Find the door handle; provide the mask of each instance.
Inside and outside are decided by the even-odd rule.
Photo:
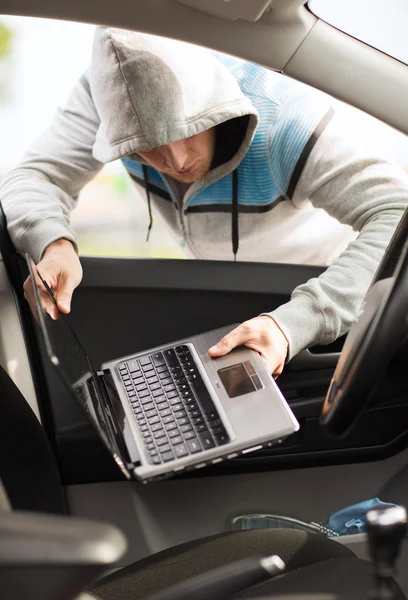
[[[302,351],[294,357],[291,360],[285,367],[285,372],[289,372],[311,370],[335,368],[338,360],[340,356],[340,352],[327,353],[319,354],[313,353],[308,349]]]

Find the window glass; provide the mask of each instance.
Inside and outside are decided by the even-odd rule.
[[[64,105],[71,90],[79,77],[89,66],[94,30],[91,25],[53,20],[2,16],[0,21],[0,129],[2,133],[0,148],[0,179],[18,163],[26,149],[47,127],[58,107]],[[146,238],[149,220],[145,203],[137,202],[137,192],[119,160],[107,165],[81,192],[78,204],[72,215],[72,224],[78,236],[80,253],[84,255],[158,257],[184,258],[185,254],[178,241],[172,238],[163,224],[156,217],[148,244]]]
[[[402,0],[350,0],[309,0],[308,5],[311,11],[319,17],[339,29],[403,62],[408,63],[407,27],[408,17],[408,0]]]
[[[0,129],[2,133],[0,148],[0,180],[18,163],[27,148],[46,129],[58,107],[64,105],[71,89],[89,65],[94,32],[94,26],[42,19],[0,16]],[[135,187],[121,162],[117,161],[108,164],[80,193],[78,205],[72,216],[72,224],[78,235],[80,253],[84,255],[139,257],[165,257],[186,258],[182,240],[170,234],[165,224],[155,214],[153,227],[148,243],[146,239],[149,222],[144,190]],[[385,156],[407,167],[407,141],[405,136],[373,118],[338,102],[339,110],[346,111],[351,128],[359,129],[368,140],[368,144],[381,149]],[[320,230],[316,225],[305,225],[303,237],[309,245],[309,232],[319,242]],[[273,262],[303,262],[304,250],[288,260],[285,253]],[[304,259],[307,264],[327,264],[321,261]],[[252,260],[270,260],[257,254]],[[297,245],[297,237],[291,236],[292,244]],[[323,3],[313,0],[312,7]],[[225,247],[230,247],[230,236]],[[335,3],[325,0],[330,6]]]

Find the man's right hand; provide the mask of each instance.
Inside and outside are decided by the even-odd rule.
[[[76,251],[72,243],[68,240],[64,239],[60,239],[50,244],[47,248],[40,262],[38,263],[37,268],[41,276],[48,284],[54,293],[59,311],[66,314],[70,312],[72,293],[79,284],[82,278],[82,268]],[[36,283],[39,290],[41,299],[47,313],[54,319],[58,319],[58,312],[57,308],[47,292],[41,282],[37,281]],[[24,284],[24,294],[34,314],[36,314],[36,309],[31,279],[28,277]]]

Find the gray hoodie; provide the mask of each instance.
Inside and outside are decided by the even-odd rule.
[[[5,178],[0,193],[12,239],[18,251],[30,253],[38,262],[48,244],[62,237],[77,243],[69,218],[81,190],[107,162],[120,158],[136,185],[143,185],[155,213],[161,216],[173,233],[184,240],[191,257],[230,260],[236,252],[239,260],[333,264],[318,278],[313,279],[295,289],[289,302],[270,313],[289,339],[290,357],[308,346],[330,343],[349,329],[383,253],[408,202],[408,179],[403,170],[367,152],[345,135],[345,123],[334,112],[326,96],[261,67],[183,43],[120,30],[100,28],[96,30],[91,68],[79,81],[64,108],[58,111],[48,130],[29,149],[20,165]],[[143,164],[136,153],[197,134],[209,128],[234,121],[241,130],[234,150],[184,193],[174,181]],[[220,145],[229,140],[219,138]]]

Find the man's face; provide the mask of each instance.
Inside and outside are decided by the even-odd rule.
[[[139,151],[137,154],[153,167],[159,171],[170,176],[183,183],[192,183],[202,177],[209,171],[214,154],[215,144],[215,127],[188,138],[175,142],[144,151]]]

